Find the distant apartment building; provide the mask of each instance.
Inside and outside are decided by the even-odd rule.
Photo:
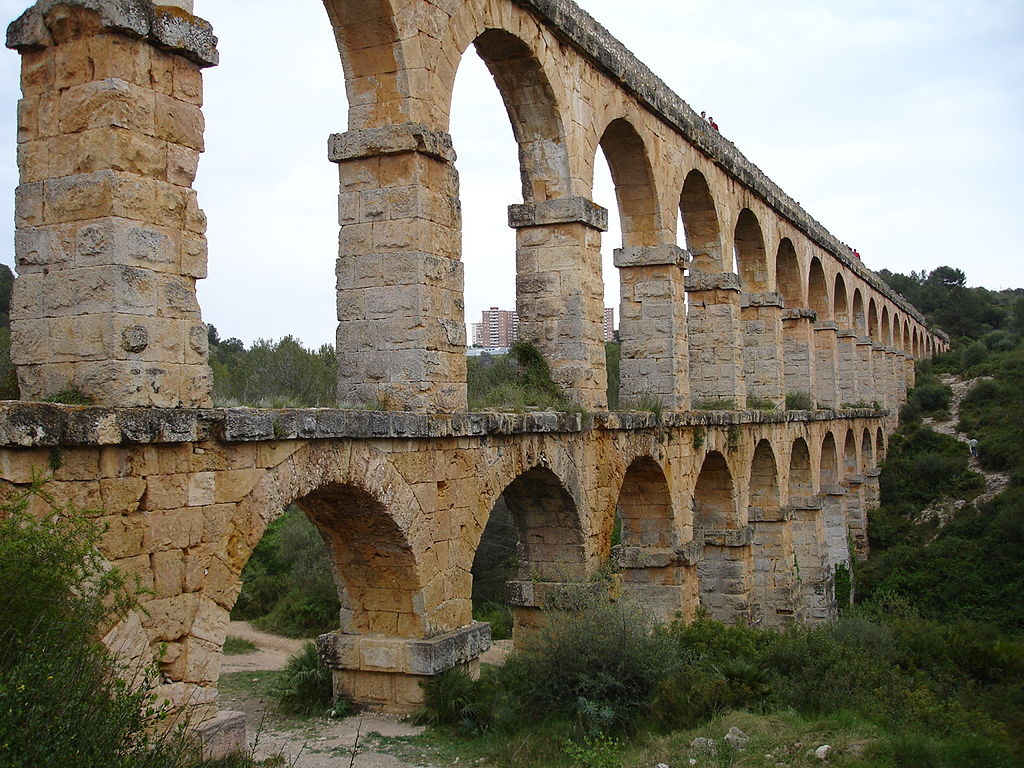
[[[472,346],[491,349],[506,348],[518,339],[519,319],[516,311],[502,310],[496,307],[492,307],[488,310],[483,310],[481,314],[481,322],[471,324]],[[604,308],[603,336],[605,341],[615,341],[615,308]]]
[[[615,309],[610,307],[604,309],[604,342],[615,341]]]
[[[472,323],[473,346],[489,348],[508,348],[518,337],[519,320],[516,311],[502,310],[496,307],[492,307],[488,310],[482,311],[481,323]]]

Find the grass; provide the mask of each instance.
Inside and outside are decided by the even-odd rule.
[[[526,412],[532,410],[563,411],[578,411],[551,377],[550,367],[540,351],[528,342],[518,341],[511,347],[508,355],[500,356],[483,355],[467,359],[468,394],[470,411]]]
[[[224,655],[246,655],[254,653],[258,650],[258,646],[253,642],[249,640],[228,635],[225,640],[223,648]]]
[[[815,407],[815,402],[810,392],[802,391],[791,391],[786,393],[785,398],[785,406],[786,410],[813,410]]]
[[[746,408],[751,410],[770,411],[778,410],[778,405],[769,398],[753,396],[748,396],[746,402]]]

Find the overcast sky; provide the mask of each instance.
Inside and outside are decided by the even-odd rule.
[[[869,268],[908,272],[949,264],[965,270],[970,285],[1024,287],[1024,2],[1020,0],[638,0],[582,0],[581,4],[692,106],[713,114],[724,135],[839,238],[858,248]],[[334,340],[337,168],[326,160],[326,136],[348,126],[342,72],[325,11],[319,0],[196,0],[196,13],[210,20],[220,40],[221,65],[206,72],[207,149],[196,185],[210,224],[210,275],[198,288],[205,318],[224,336],[278,338],[290,332],[311,346]],[[463,61],[456,84],[452,128],[462,185],[467,322],[478,320],[482,307],[514,307],[514,237],[506,222],[506,205],[521,201],[515,146],[498,92],[472,48]],[[11,264],[18,55],[7,51],[0,67],[0,94],[7,106],[0,113],[0,186],[10,191],[0,199],[0,261]],[[594,200],[614,209],[607,166],[600,162]],[[606,305],[617,305],[617,277],[605,257]],[[28,3],[0,0],[6,21],[15,19]],[[620,240],[614,230],[604,238],[607,257]]]

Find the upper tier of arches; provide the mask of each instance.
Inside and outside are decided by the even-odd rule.
[[[472,45],[487,65],[502,96],[518,144],[524,203],[575,197],[591,199],[596,152],[605,151],[615,185],[625,247],[684,245],[692,255],[691,269],[709,273],[735,272],[745,293],[781,293],[787,308],[812,308],[819,318],[917,358],[944,346],[945,340],[930,333],[917,311],[856,260],[852,251],[838,242],[619,44],[571,1],[555,5],[541,0],[431,0],[325,0],[344,66],[350,106],[350,130],[414,122],[441,132],[448,129],[454,81],[462,58]]]

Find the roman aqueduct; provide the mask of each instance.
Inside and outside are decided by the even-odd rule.
[[[521,574],[508,588],[519,631],[529,628],[572,583],[584,581],[615,554],[623,591],[641,596],[660,618],[692,617],[700,605],[718,619],[778,626],[793,620],[826,620],[835,613],[834,569],[866,551],[866,510],[878,503],[878,468],[917,359],[945,349],[949,342],[583,11],[568,0],[325,0],[345,71],[350,130],[329,139],[329,158],[339,166],[338,381],[340,408],[278,411],[212,408],[207,338],[194,286],[206,273],[205,219],[192,186],[203,145],[202,69],[217,64],[216,37],[185,1],[159,7],[146,0],[40,0],[8,29],[7,45],[21,53],[23,97],[18,106],[17,277],[12,304],[12,351],[23,400],[0,404],[0,476],[11,493],[46,472],[52,496],[101,513],[104,555],[147,587],[141,606],[106,638],[125,658],[160,658],[160,695],[214,717],[221,650],[241,571],[268,523],[294,502],[317,524],[333,552],[343,608],[337,633],[320,638],[339,690],[379,709],[406,710],[420,698],[419,680],[455,665],[472,665],[490,642],[489,627],[471,619],[471,567],[488,515],[503,495],[521,536]],[[519,146],[524,198],[508,210],[516,235],[517,303],[522,335],[538,344],[579,413],[467,413],[459,188],[448,120],[455,71],[471,44],[495,77]],[[662,413],[607,410],[599,248],[608,213],[590,200],[596,152],[609,158],[624,235],[615,259],[621,283],[622,397],[663,403]],[[95,402],[79,408],[40,402],[73,384]],[[793,392],[810,393],[816,410],[764,409]],[[618,509],[623,543],[613,553],[609,542]]]

